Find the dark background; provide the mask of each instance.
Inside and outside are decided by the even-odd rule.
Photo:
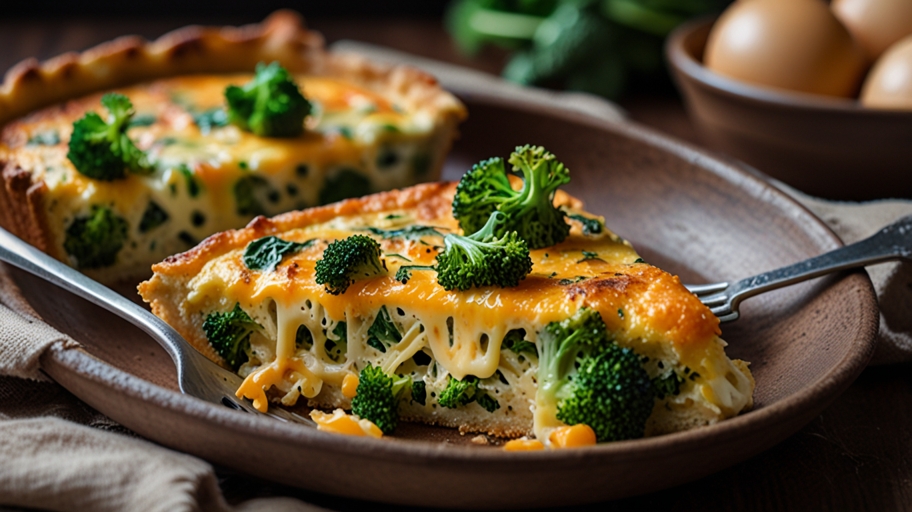
[[[177,0],[138,1],[124,0],[67,1],[55,0],[26,0],[17,2],[4,2],[2,18],[17,17],[41,18],[100,17],[174,17],[199,16],[207,20],[239,19],[259,20],[276,9],[287,8],[296,10],[305,16],[340,16],[360,18],[381,15],[386,17],[403,16],[426,18],[440,18],[449,0],[325,0],[321,1],[311,0],[288,1],[272,0],[201,0],[197,1]]]

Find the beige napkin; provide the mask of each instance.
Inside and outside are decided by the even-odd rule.
[[[0,505],[14,505],[59,510],[129,511],[186,510],[317,510],[312,506],[284,497],[248,501],[233,509],[224,501],[212,467],[202,460],[166,449],[138,438],[79,401],[40,374],[39,357],[52,345],[68,349],[79,345],[75,341],[38,320],[31,308],[20,300],[14,285],[0,268]],[[616,122],[623,122],[622,110],[609,102],[587,94],[563,93],[520,88],[483,73],[367,45],[347,42],[336,45],[336,49],[357,51],[379,61],[406,62],[432,72],[448,87],[461,92],[484,90],[486,94],[504,97],[543,100],[552,106],[574,110]],[[869,270],[882,304],[881,338],[875,361],[879,363],[912,361],[912,270],[909,265],[883,265]],[[798,199],[827,222],[847,243],[868,236],[890,221],[912,211],[911,201],[887,201],[857,205],[833,203],[815,199],[791,190]]]

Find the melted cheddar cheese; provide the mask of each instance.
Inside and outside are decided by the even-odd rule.
[[[296,76],[300,88],[315,107],[302,136],[289,138],[265,138],[225,124],[223,92],[228,85],[248,83],[252,75],[234,75],[177,77],[117,90],[131,99],[136,111],[127,134],[149,157],[157,170],[150,176],[129,175],[124,179],[113,181],[94,180],[78,173],[66,156],[73,123],[90,110],[106,116],[98,94],[41,111],[6,126],[0,138],[0,160],[31,173],[33,181],[46,187],[43,200],[53,246],[50,252],[76,266],[80,265],[64,248],[67,228],[97,205],[107,207],[128,223],[128,240],[118,252],[116,266],[143,275],[151,264],[171,254],[188,249],[212,233],[242,226],[257,214],[270,215],[408,185],[434,177],[452,138],[453,117],[461,117],[462,112],[436,116],[402,98],[387,97],[355,84],[328,77]],[[81,268],[94,277],[109,280],[123,273],[111,269]],[[247,194],[243,204],[239,194]]]
[[[316,241],[283,259],[272,271],[249,270],[242,259],[246,244],[223,248],[191,274],[179,277],[182,300],[178,307],[181,318],[199,318],[239,306],[263,328],[251,337],[250,359],[239,368],[245,379],[237,394],[250,399],[263,410],[270,399],[293,405],[301,395],[315,406],[348,407],[352,377],[368,363],[424,383],[428,394],[425,404],[411,400],[401,406],[406,418],[515,437],[532,433],[547,443],[552,432],[564,426],[547,407],[535,404],[537,357],[511,352],[501,345],[508,332],[520,330],[527,341],[535,343],[538,334],[548,323],[566,319],[585,306],[598,310],[615,342],[642,355],[645,369],[654,379],[676,373],[682,380],[679,394],[657,400],[646,434],[679,430],[732,416],[750,406],[753,382],[746,365],[726,358],[716,317],[681,285],[678,278],[642,262],[630,244],[605,228],[600,234],[585,234],[574,220],[569,238],[556,246],[530,251],[534,270],[516,287],[446,291],[437,283],[434,271],[415,271],[405,285],[392,277],[401,265],[431,265],[443,244],[441,236],[431,235],[410,238],[378,236],[378,230],[393,230],[418,224],[433,227],[442,235],[459,230],[449,212],[432,215],[413,209],[393,209],[380,212],[345,215],[278,233],[281,238],[295,242]],[[389,274],[354,282],[343,295],[332,295],[314,281],[314,266],[329,242],[357,233],[372,236],[379,241]],[[461,380],[470,375],[479,379],[479,390],[497,404],[492,411],[476,402],[457,409],[439,408],[435,397],[452,377]],[[384,309],[402,340],[381,351],[368,343],[369,331]],[[560,430],[561,444],[584,444],[577,432],[565,443],[569,431]],[[301,343],[301,329],[306,329],[308,343]],[[199,340],[199,330],[187,334]]]

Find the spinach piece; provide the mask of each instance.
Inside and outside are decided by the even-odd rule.
[[[253,241],[248,244],[243,255],[243,262],[250,270],[268,271],[272,271],[282,260],[285,255],[299,251],[313,244],[317,239],[312,239],[301,243],[288,241],[282,239],[274,236],[268,236]]]
[[[376,349],[382,353],[386,353],[388,347],[401,341],[402,336],[393,322],[385,306],[382,306],[379,311],[372,325],[368,330],[368,337],[367,344]]]
[[[145,233],[163,224],[169,220],[169,214],[154,201],[149,201],[148,205],[142,216],[139,226],[139,230],[141,233]]]

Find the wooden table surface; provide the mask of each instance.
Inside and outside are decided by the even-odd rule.
[[[750,460],[693,483],[644,496],[588,507],[594,510],[691,510],[698,509],[750,511],[863,510],[912,510],[912,370],[909,364],[870,368],[819,417],[785,442]],[[150,38],[192,22],[221,24],[256,20],[217,20],[155,19],[64,20],[0,19],[0,68],[6,69],[25,57],[47,58],[70,50],[80,50],[120,35],[135,33]],[[309,21],[309,25],[323,32],[328,42],[344,39],[355,39],[497,73],[505,57],[496,51],[485,51],[478,60],[469,60],[457,54],[439,22],[416,19],[358,20],[320,19]],[[632,119],[679,138],[700,144],[699,136],[689,122],[679,99],[673,96],[639,95],[620,101]],[[262,496],[289,495],[334,510],[361,510],[366,504],[294,489],[220,469],[222,488],[231,503]]]

